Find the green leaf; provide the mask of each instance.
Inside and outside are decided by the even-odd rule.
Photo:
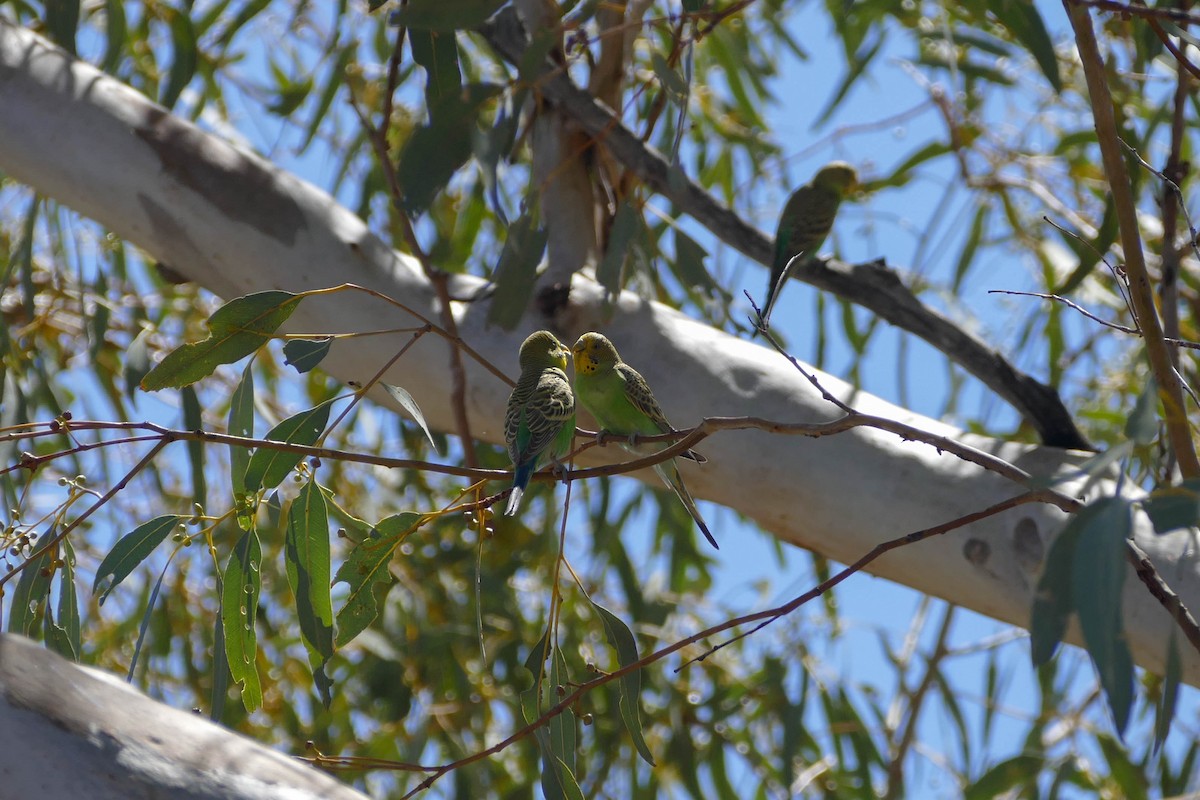
[[[983,201],[977,209],[966,241],[958,259],[955,269],[952,290],[955,294],[959,292],[962,282],[974,259],[975,254],[983,237],[987,215],[989,208],[987,203]]]
[[[46,26],[54,42],[69,52],[73,56],[77,56],[76,39],[80,16],[80,0],[45,0]]]
[[[1091,513],[1088,506],[1069,519],[1062,532],[1055,538],[1047,555],[1044,567],[1038,583],[1031,612],[1031,653],[1033,666],[1038,667],[1048,662],[1054,654],[1065,632],[1069,617],[1074,608],[1071,583],[1072,567],[1082,529],[1079,516]]]
[[[391,24],[406,27],[410,29],[449,32],[457,30],[468,30],[477,28],[503,6],[506,0],[411,0],[407,5],[393,13],[390,20]]]
[[[495,289],[488,312],[488,323],[509,331],[514,330],[527,309],[536,281],[537,271],[548,240],[548,231],[536,226],[534,210],[529,209],[510,227],[494,275]]]
[[[235,681],[242,684],[242,701],[247,711],[253,711],[262,706],[262,692],[256,665],[257,643],[255,627],[261,584],[261,547],[256,531],[252,530],[243,533],[230,556],[222,577],[223,589],[221,611],[227,658],[231,675]]]
[[[624,268],[628,257],[630,243],[639,233],[642,223],[641,215],[628,200],[623,200],[615,216],[604,256],[596,271],[596,279],[612,296],[620,290]]]
[[[1164,534],[1176,529],[1187,528],[1200,524],[1200,479],[1189,479],[1178,485],[1157,490],[1141,503],[1143,509],[1150,518],[1156,533]]]
[[[704,260],[708,253],[698,243],[679,228],[674,228],[675,259],[672,266],[677,278],[686,286],[701,290],[710,296],[718,287],[705,267]]]
[[[96,576],[92,589],[99,605],[103,605],[108,595],[143,561],[162,543],[183,518],[178,515],[162,515],[142,524],[121,538],[101,562],[96,571]]]
[[[269,66],[275,82],[275,98],[270,104],[266,106],[266,110],[278,116],[288,117],[301,105],[311,92],[313,88],[313,76],[309,73],[302,73],[303,78],[296,82],[291,76],[272,61]]]
[[[1131,502],[1123,498],[1113,497],[1099,500],[1077,514],[1081,535],[1075,554],[1071,577],[1072,600],[1088,651],[1095,663],[1119,733],[1126,727],[1133,698],[1133,663],[1124,635],[1121,597],[1126,571],[1126,541],[1132,531]]]
[[[307,373],[318,365],[327,355],[331,347],[332,337],[323,337],[315,340],[291,339],[286,342],[283,348],[286,364],[293,367],[299,374]]]
[[[150,370],[151,366],[147,342],[150,333],[150,329],[142,329],[134,338],[125,351],[123,374],[127,395],[131,401],[136,401],[135,393],[140,383]]]
[[[1109,777],[1119,790],[1117,794],[1123,800],[1145,800],[1149,797],[1147,777],[1142,767],[1132,761],[1125,747],[1111,736],[1100,732],[1096,737],[1096,741],[1104,755],[1109,767]]]
[[[413,30],[408,34],[414,61],[426,71],[425,95],[427,108],[432,109],[440,104],[442,98],[458,93],[461,89],[462,77],[459,62],[457,40],[455,33],[442,33],[426,30]]]
[[[250,354],[266,343],[277,328],[293,313],[303,296],[288,292],[271,290],[252,294],[231,301],[216,311],[208,320],[210,336],[203,341],[185,344],[170,353],[142,379],[141,386],[145,391],[154,391],[169,387],[182,387],[209,375],[220,365],[232,363]]]
[[[545,800],[586,800],[571,770],[563,760],[547,752],[548,747],[543,745],[543,769],[541,781],[541,787]],[[544,729],[539,729],[537,733],[539,742],[548,737]]]
[[[165,563],[154,583],[140,621],[139,630],[126,678],[126,682],[133,683],[135,673],[149,629],[158,597],[170,565],[170,559]]]
[[[288,581],[296,601],[297,616],[318,691],[326,707],[330,706],[332,682],[324,670],[333,653],[333,614],[330,596],[330,549],[328,516],[324,495],[313,479],[304,486],[290,507],[285,538],[285,559]]]
[[[231,398],[227,427],[227,434],[245,438],[253,438],[254,408],[254,385],[253,362],[249,362],[245,368]],[[240,502],[239,495],[245,496],[245,476],[251,457],[249,447],[230,445],[230,469],[233,494],[236,502]]]
[[[192,478],[193,502],[203,508],[207,506],[206,494],[207,490],[204,467],[204,443],[196,440],[187,440],[186,445]],[[203,430],[203,423],[201,407],[194,388],[186,385],[181,391],[181,399],[184,430],[199,431]]]
[[[1126,422],[1124,434],[1138,444],[1144,446],[1152,443],[1158,438],[1157,387],[1153,378],[1149,378],[1145,387],[1138,397],[1133,411]]]
[[[304,139],[298,149],[301,153],[307,149],[315,137],[338,91],[345,86],[346,76],[346,69],[355,59],[357,42],[346,45],[340,49],[336,60],[328,75],[312,117],[307,125]]]
[[[419,407],[409,392],[399,386],[381,382],[381,385],[392,397],[420,426],[436,452],[438,452],[438,447]]]
[[[396,580],[391,574],[388,566],[395,549],[405,537],[422,523],[423,516],[409,511],[383,519],[372,531],[370,536],[354,548],[337,571],[333,582],[346,582],[351,588],[345,604],[337,614],[336,646],[340,648],[352,640],[372,623],[378,615],[380,604]]]
[[[1166,741],[1175,714],[1181,680],[1182,665],[1177,640],[1177,631],[1173,628],[1167,646],[1166,662],[1161,693],[1156,704],[1156,714],[1154,750],[1158,751]]]
[[[1061,92],[1063,87],[1053,43],[1042,18],[1034,3],[1029,0],[989,0],[989,8],[1000,22],[1011,32],[1016,40],[1031,54],[1057,94]]]
[[[632,739],[638,752],[645,761],[652,766],[657,765],[644,739],[640,718],[640,670],[635,670],[618,679],[619,697],[619,708],[623,722]],[[624,667],[637,662],[639,658],[637,651],[635,638],[629,628],[617,617],[598,603],[591,603],[602,619],[609,644],[616,650],[620,664]]]
[[[53,553],[52,548],[27,562],[19,577],[13,593],[9,613],[8,632],[31,636],[37,630],[47,610],[51,581],[53,574]],[[53,534],[53,527],[44,538],[49,539]]]
[[[1064,241],[1080,260],[1079,264],[1059,287],[1051,289],[1052,293],[1064,296],[1072,294],[1092,272],[1115,241],[1119,232],[1119,226],[1112,194],[1107,192],[1105,209],[1097,235],[1092,241],[1081,241],[1067,230],[1060,233]],[[1094,129],[1087,132],[1094,139]]]
[[[303,454],[261,447],[251,456],[246,468],[244,490],[251,495],[262,489],[272,489],[279,485],[303,458]],[[267,433],[266,440],[309,446],[317,441],[327,424],[333,399],[281,421]]]
[[[49,648],[78,663],[81,649],[81,632],[79,607],[77,589],[75,585],[76,556],[68,538],[62,541],[62,565],[59,571],[59,591],[55,621],[47,614],[46,642]]]
[[[1011,790],[1036,785],[1041,770],[1045,765],[1045,759],[1038,755],[1018,755],[993,766],[963,792],[963,800],[989,800],[1006,794]]]
[[[127,33],[127,24],[123,0],[105,0],[105,30],[106,48],[100,67],[104,72],[115,75],[124,58]]]
[[[197,38],[190,15],[183,11],[168,8],[167,14],[172,36],[172,54],[173,58],[168,77],[168,83],[161,96],[160,103],[167,108],[172,108],[196,72],[198,60]]]
[[[686,106],[689,91],[688,84],[680,74],[670,66],[668,62],[658,51],[651,53],[651,64],[654,72],[663,88],[672,102],[679,106]]]
[[[482,105],[501,92],[501,87],[493,84],[469,84],[461,91],[442,98],[436,105],[430,108],[430,120],[428,124],[413,131],[400,153],[397,176],[404,193],[404,209],[411,214],[420,213],[429,207],[438,193],[444,189],[458,170],[471,158],[473,150],[472,139]]]
[[[229,669],[224,633],[224,620],[219,616],[214,620],[213,631],[212,662],[210,673],[212,682],[210,697],[210,707],[209,718],[215,722],[220,722],[223,718],[228,689]],[[224,597],[223,582],[219,573],[216,577],[218,595]]]

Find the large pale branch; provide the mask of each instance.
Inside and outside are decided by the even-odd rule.
[[[181,800],[268,800],[285,797],[295,800],[365,800],[365,796],[345,786],[332,777],[211,722],[196,713],[174,709],[147,696],[107,673],[74,664],[27,639],[10,633],[0,635],[0,731],[4,732],[0,758],[0,797],[13,798],[124,800],[131,798],[177,798]]]
[[[1044,443],[1064,447],[1089,447],[1054,389],[1013,367],[1000,352],[921,302],[882,261],[854,266],[828,260],[793,272],[793,277],[857,303],[890,323],[929,342],[1007,401],[1038,431]],[[653,190],[668,198],[682,211],[697,220],[725,243],[763,265],[771,265],[774,250],[770,239],[720,203],[695,182],[672,174],[668,160],[624,126],[612,110],[573,82],[568,75],[548,64],[536,88],[544,97],[600,143],[608,153]],[[506,10],[497,15],[480,32],[507,61],[519,64],[526,49],[526,34],[516,16]]]
[[[0,25],[0,167],[8,175],[94,219],[224,298],[273,287],[300,291],[352,280],[379,290],[436,319],[435,296],[418,267],[383,244],[361,221],[322,191],[160,109],[144,97],[21,29]],[[725,431],[705,441],[707,465],[689,468],[687,480],[697,495],[745,513],[779,538],[849,563],[883,541],[970,514],[1022,492],[1011,480],[880,430],[858,429],[818,439],[775,436],[763,431]],[[838,414],[798,372],[772,351],[700,324],[669,308],[623,293],[609,309],[599,286],[576,275],[568,313],[558,315],[568,339],[588,328],[608,328],[622,352],[649,378],[672,420],[682,428],[704,417],[749,415],[787,422],[828,420]],[[912,547],[900,548],[871,565],[875,573],[1002,620],[1026,625],[1039,565],[1066,516],[1052,507],[1022,506]],[[959,439],[1011,461],[1035,476],[1065,475],[1079,459],[1079,453],[972,437],[859,392],[832,376],[820,377],[828,389],[864,411]],[[421,342],[396,366],[390,379],[409,388],[434,426],[454,431],[446,355],[440,342]],[[333,331],[380,329],[400,324],[393,306],[344,294],[305,302],[291,319],[294,330]],[[1172,621],[1131,574],[1124,591],[1128,643],[1139,665],[1161,671]],[[1140,514],[1135,538],[1192,609],[1200,607],[1200,572],[1187,534],[1156,536]],[[543,320],[531,318],[514,334],[486,327],[486,302],[454,306],[462,337],[502,368],[515,374],[518,341]],[[507,385],[469,361],[467,408],[478,436],[499,443]],[[364,380],[400,345],[370,336],[340,347],[325,363],[339,378]],[[709,518],[724,546],[737,548],[737,527],[722,529],[720,514]],[[1185,679],[1200,684],[1200,656],[1185,653]],[[469,297],[481,282],[465,276],[452,295]],[[602,448],[591,449],[588,460],[606,456]]]

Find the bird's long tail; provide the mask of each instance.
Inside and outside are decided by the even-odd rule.
[[[510,493],[504,513],[505,516],[516,516],[522,501],[524,492],[528,485],[536,465],[533,461],[532,462],[517,465],[515,472],[513,486]]]
[[[655,465],[654,469],[667,486],[676,494],[709,542],[714,548],[719,549],[718,544],[705,522],[688,490],[673,459],[672,461]]]

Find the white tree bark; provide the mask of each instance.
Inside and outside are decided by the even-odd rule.
[[[72,663],[29,640],[13,634],[0,634],[0,796],[9,800],[24,798],[111,800],[245,800],[366,800],[366,796],[345,786],[328,775],[187,711],[177,710],[148,697],[112,675]]]
[[[378,289],[436,320],[435,295],[414,263],[393,251],[324,192],[162,110],[144,96],[66,55],[29,32],[0,24],[0,170],[109,228],[225,299],[270,288],[305,290],[351,281]],[[703,443],[710,463],[690,470],[686,480],[698,496],[743,512],[778,537],[846,563],[881,542],[963,516],[1020,493],[1023,487],[953,457],[876,430],[859,430],[814,440],[748,431],[720,433]],[[598,286],[576,275],[569,310],[554,321],[567,341],[587,329],[607,329],[626,358],[647,376],[674,424],[685,428],[704,417],[751,415],[784,422],[816,422],[837,416],[807,381],[774,352],[698,323],[675,311],[624,293],[607,318]],[[1023,506],[938,538],[892,552],[871,566],[871,572],[1008,622],[1026,626],[1041,559],[1066,516],[1054,508]],[[820,376],[826,387],[859,409],[963,440],[1041,477],[1061,474],[1080,460],[1077,453],[972,437],[859,392],[832,376]],[[446,346],[428,336],[395,367],[393,380],[410,390],[434,427],[453,431]],[[290,322],[293,330],[334,332],[402,325],[394,308],[359,296],[343,295],[303,303]],[[1131,572],[1125,585],[1125,629],[1137,664],[1161,671],[1172,621]],[[1200,607],[1200,576],[1190,535],[1156,536],[1140,516],[1135,538],[1192,609]],[[485,327],[486,303],[456,304],[454,311],[462,337],[501,368],[515,375],[517,347],[528,330],[549,324],[529,313],[524,329],[511,333]],[[467,405],[475,435],[499,443],[507,386],[467,359]],[[341,379],[366,380],[395,350],[397,343],[370,336],[342,347],[323,364]],[[1186,648],[1184,679],[1200,686],[1200,656]],[[451,294],[468,297],[479,281],[463,277]],[[715,533],[726,547],[737,547],[732,529]],[[589,459],[618,456],[589,451]]]

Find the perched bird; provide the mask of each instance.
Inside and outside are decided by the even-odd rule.
[[[575,429],[575,398],[565,371],[570,353],[564,345],[549,331],[539,331],[530,335],[521,345],[519,359],[521,375],[508,400],[505,421],[505,435],[509,454],[515,471],[513,487],[504,513],[509,517],[516,514],[531,477],[547,457],[554,461],[569,452]]]
[[[575,369],[575,386],[580,404],[591,413],[606,432],[621,435],[655,435],[669,432],[673,430],[643,377],[634,369],[622,361],[614,345],[602,334],[590,332],[580,337],[572,349]],[[684,483],[675,461],[671,459],[653,467],[669,488],[673,490],[713,547],[720,548],[704,521]],[[665,443],[634,444],[623,445],[629,452],[647,456],[666,448]],[[703,464],[707,459],[691,450],[680,455]]]
[[[857,175],[853,167],[843,161],[834,161],[821,168],[809,183],[798,188],[786,202],[777,227],[774,256],[766,300],[763,307],[763,320],[767,319],[790,272],[787,268],[792,259],[799,255],[801,263],[816,256],[831,229],[840,203],[857,183]]]

